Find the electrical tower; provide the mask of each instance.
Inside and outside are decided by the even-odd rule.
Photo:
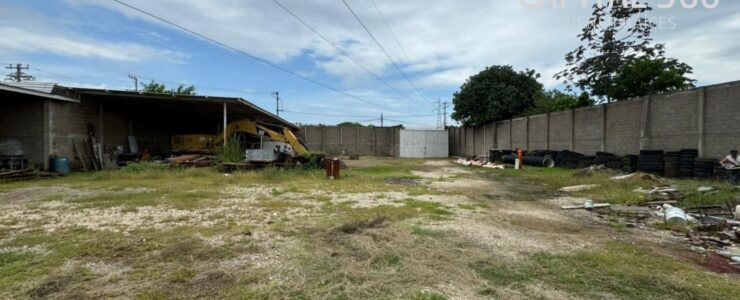
[[[443,105],[443,129],[446,129],[447,127],[447,111],[448,105],[451,103],[447,102],[444,102]]]
[[[22,82],[23,81],[31,81],[35,80],[35,77],[29,75],[22,71],[25,70],[29,70],[29,65],[24,66],[21,64],[16,64],[14,67],[12,64],[4,68],[15,71],[7,75],[5,80],[8,81]]]

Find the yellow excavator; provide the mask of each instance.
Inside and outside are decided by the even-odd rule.
[[[296,154],[300,156],[310,155],[310,153],[308,149],[288,127],[282,127],[282,133],[263,126],[252,120],[243,120],[232,122],[228,125],[224,134],[223,132],[217,135],[193,134],[172,136],[172,152],[188,152],[205,153],[210,152],[214,147],[224,144],[224,136],[231,137],[235,134],[240,133],[245,133],[257,137],[262,137],[266,134],[273,142],[281,142],[290,145]]]

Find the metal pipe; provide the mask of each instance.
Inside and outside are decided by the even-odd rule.
[[[552,168],[555,166],[555,162],[549,157],[524,156],[523,159],[524,166],[532,166],[539,167]],[[516,159],[519,158],[515,155],[504,155],[503,158],[503,162],[509,164],[514,164]]]

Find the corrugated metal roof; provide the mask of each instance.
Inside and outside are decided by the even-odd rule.
[[[17,82],[5,81],[0,83],[15,87],[31,90],[44,93],[51,94],[57,84],[56,83],[42,82],[33,82],[29,81]]]
[[[19,94],[32,96],[41,98],[72,102],[81,102],[77,99],[71,98],[64,95],[60,95],[38,91],[36,90],[18,87],[13,85],[8,85],[0,82],[0,95],[11,94],[9,95]],[[0,100],[2,100],[1,96]]]

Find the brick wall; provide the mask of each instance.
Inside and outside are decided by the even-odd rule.
[[[26,98],[16,98],[11,96],[7,97],[4,96],[2,103],[14,109],[0,109],[0,155],[25,155],[31,164],[37,166],[43,166],[45,160],[47,156],[43,155],[44,151],[43,147],[44,115],[44,106],[45,100],[41,100]]]
[[[399,142],[399,128],[393,127],[376,128],[372,127],[366,128],[358,128],[346,127],[342,128],[334,126],[302,126],[299,135],[307,145],[310,151],[317,152],[322,152],[331,155],[341,155],[343,150],[345,154],[371,155],[384,156],[396,156],[398,152]]]
[[[495,128],[495,144],[486,143],[480,151],[476,140],[476,155],[484,154],[490,148],[509,149],[519,147],[531,150],[557,150],[569,149],[586,154],[592,154],[602,150],[622,155],[638,153],[642,149],[652,149],[670,151],[677,151],[685,148],[698,149],[704,158],[719,158],[727,155],[729,149],[740,149],[740,81],[666,94],[649,96],[597,106],[567,111],[550,113],[549,124],[547,115],[530,116],[528,123],[526,118],[498,121],[495,126],[487,123],[486,128]],[[459,134],[472,131],[472,128],[450,128],[451,149],[472,149],[473,137],[460,137]],[[473,151],[464,151],[462,155],[471,156]]]

